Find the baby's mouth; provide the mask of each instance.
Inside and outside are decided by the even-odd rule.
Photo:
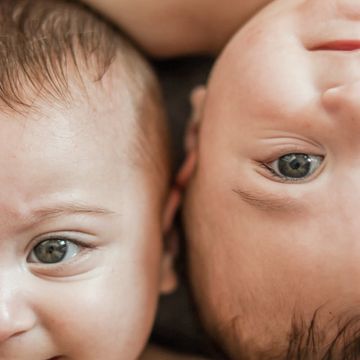
[[[360,40],[354,40],[344,39],[342,40],[338,40],[330,41],[326,43],[322,44],[311,49],[313,51],[356,51],[360,50]]]

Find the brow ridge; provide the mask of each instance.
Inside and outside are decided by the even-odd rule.
[[[104,208],[96,206],[86,204],[76,203],[65,203],[59,205],[44,207],[36,209],[29,214],[29,215],[25,217],[27,223],[34,223],[44,221],[46,220],[68,215],[82,215],[100,216],[113,215],[116,213],[114,211]]]

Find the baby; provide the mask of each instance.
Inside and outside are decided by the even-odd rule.
[[[144,60],[114,29],[87,9],[70,1],[24,0],[3,0],[0,4],[0,168],[0,360],[137,360],[146,344],[151,330],[159,294],[170,292],[175,287],[176,279],[172,266],[172,246],[163,247],[163,237],[168,231],[177,203],[176,195],[169,192],[170,165],[166,125],[157,81]],[[152,348],[143,358],[150,359],[181,359],[185,358]]]
[[[189,245],[190,269],[195,296],[209,332],[216,338],[232,359],[360,359],[360,289],[359,242],[360,224],[357,218],[359,212],[360,176],[359,138],[360,122],[360,2],[356,0],[280,0],[272,3],[251,20],[234,36],[217,61],[206,90],[198,90],[192,98],[196,108],[198,134],[194,131],[188,140],[189,164],[199,161],[189,186],[184,214]]]

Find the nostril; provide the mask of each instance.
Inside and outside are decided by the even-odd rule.
[[[5,329],[3,323],[0,327],[0,344],[3,342],[7,341],[8,339],[17,337],[22,335],[25,331],[15,331],[10,327],[9,327]]]
[[[322,103],[325,109],[326,109],[333,112],[339,110],[340,106],[340,104],[338,94],[339,90],[339,86],[335,86],[328,89],[323,93],[322,98]]]
[[[359,100],[360,86],[360,81],[353,81],[355,82],[346,83],[337,87],[326,90],[322,95],[322,103],[323,109],[327,112],[329,120],[341,128],[341,130],[355,137],[358,143],[358,136],[360,129],[360,104]]]
[[[19,337],[30,330],[35,326],[36,320],[35,316],[31,310],[23,307],[16,306],[11,308],[3,306],[3,307],[0,311],[0,343],[4,342],[11,338]]]

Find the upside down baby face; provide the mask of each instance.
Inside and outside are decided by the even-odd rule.
[[[197,170],[189,188],[185,210],[185,220],[190,243],[190,264],[195,294],[209,329],[223,339],[223,344],[235,359],[249,351],[245,358],[269,350],[286,351],[294,314],[300,315],[305,324],[309,324],[317,309],[325,307],[324,316],[320,323],[326,324],[338,314],[356,310],[360,299],[359,233],[360,225],[357,215],[360,211],[360,159],[359,155],[360,113],[360,5],[358,1],[326,0],[287,0],[273,2],[236,34],[216,64],[204,101],[199,97],[198,106],[203,106],[197,151],[198,161]],[[330,343],[333,332],[329,330],[323,343]]]

